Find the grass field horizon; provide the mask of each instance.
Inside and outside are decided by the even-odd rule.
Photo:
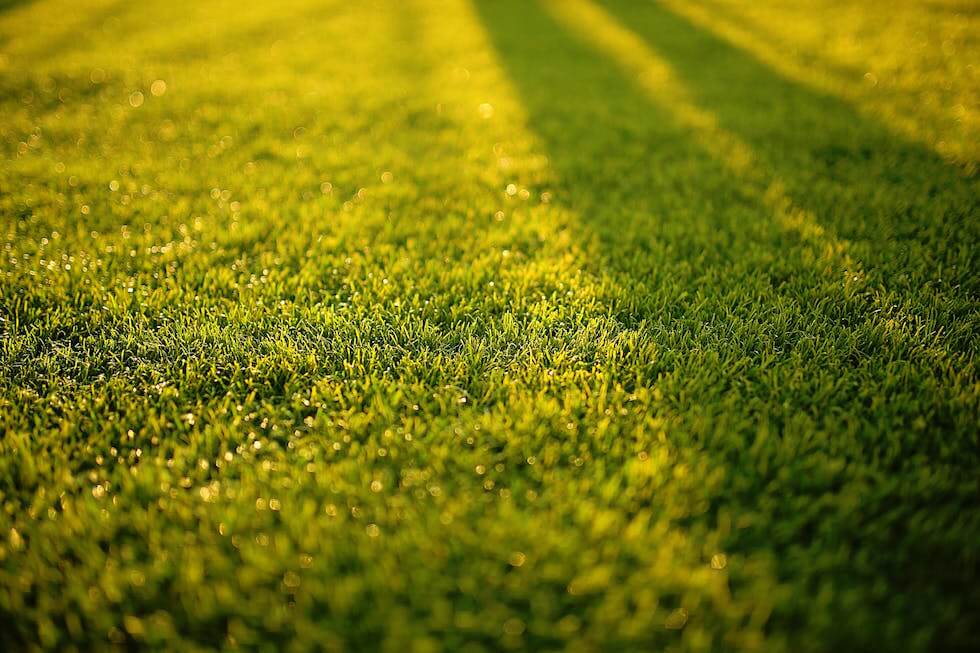
[[[980,647],[980,274],[979,14],[965,1],[863,1],[607,0],[282,0],[276,3],[36,0],[0,2],[0,647],[5,650],[664,651],[970,651]]]

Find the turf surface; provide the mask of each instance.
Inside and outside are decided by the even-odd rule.
[[[294,0],[273,2],[0,1],[0,646],[6,650],[136,648],[179,650],[586,651],[956,651],[980,647],[980,364],[980,220],[978,216],[978,15],[972,2],[778,1],[399,0],[386,3]]]

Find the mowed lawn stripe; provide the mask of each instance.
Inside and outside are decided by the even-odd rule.
[[[12,648],[282,648],[342,650],[954,650],[976,642],[977,428],[976,179],[838,101],[785,78],[725,41],[654,3],[482,1],[337,2],[77,4],[40,0],[0,14],[0,212],[5,248],[0,273],[0,640]]]

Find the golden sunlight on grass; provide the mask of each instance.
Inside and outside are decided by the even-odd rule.
[[[757,56],[761,61],[793,79],[851,101],[867,115],[882,120],[901,133],[917,139],[970,172],[980,165],[980,95],[977,81],[980,76],[980,53],[976,36],[980,31],[980,15],[974,2],[959,0],[896,0],[868,5],[840,0],[829,0],[744,2],[740,0],[664,0],[666,6]]]

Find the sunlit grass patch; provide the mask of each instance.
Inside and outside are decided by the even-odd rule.
[[[11,650],[121,647],[453,651],[504,650],[968,650],[977,643],[978,423],[977,187],[968,129],[951,129],[947,110],[909,100],[920,91],[898,83],[886,108],[855,93],[847,70],[804,69],[800,56],[830,67],[840,48],[817,43],[834,19],[825,1],[805,3],[812,24],[796,25],[797,9],[770,2],[731,27],[729,4],[564,1],[186,3],[41,0],[0,6],[0,642]],[[942,66],[881,35],[847,50],[849,61],[873,52],[893,70],[920,70],[929,84],[956,71],[957,93],[968,98],[971,42],[957,30]],[[801,46],[782,60],[772,34],[782,25]],[[974,20],[959,7],[933,4],[946,26]],[[872,22],[877,4],[849,2],[846,15]],[[904,35],[928,15],[905,7]]]

